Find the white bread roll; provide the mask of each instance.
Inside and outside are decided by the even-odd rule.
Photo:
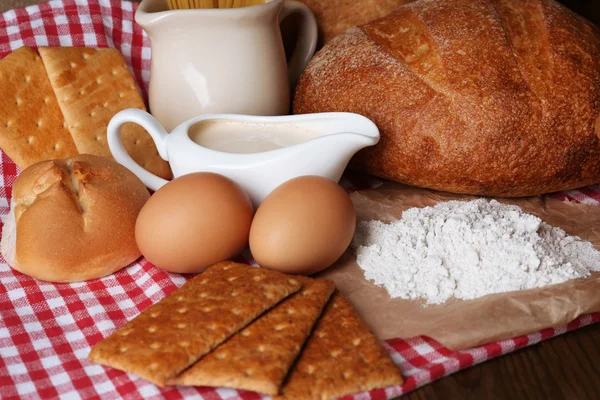
[[[44,161],[34,164],[22,172],[14,183],[11,210],[3,228],[0,249],[4,257],[13,268],[32,277],[53,282],[71,282],[88,280],[106,276],[128,265],[141,256],[135,241],[135,224],[138,213],[149,197],[149,193],[141,181],[126,168],[111,160],[102,157],[89,155],[79,155],[71,159]]]

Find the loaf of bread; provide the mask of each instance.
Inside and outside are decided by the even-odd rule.
[[[600,182],[600,85],[600,31],[593,25],[552,0],[420,0],[402,7],[391,15],[354,29],[334,39],[316,55],[300,80],[295,99],[294,113],[337,111],[355,112],[371,118],[380,128],[381,140],[377,146],[360,152],[353,161],[353,166],[378,176],[413,185],[457,193],[502,196],[527,196],[579,187]]]
[[[326,43],[334,37],[353,27],[364,24],[373,20],[387,15],[412,0],[299,0],[308,6],[315,15],[319,27],[320,39],[321,43]]]
[[[25,274],[42,280],[56,282],[70,282],[87,280],[102,277],[123,268],[140,257],[134,234],[136,217],[150,195],[142,182],[129,170],[113,161],[103,157],[88,155],[78,155],[71,159],[42,161],[31,166],[22,172],[14,183],[11,209],[2,231],[1,251],[7,262],[15,269]]]

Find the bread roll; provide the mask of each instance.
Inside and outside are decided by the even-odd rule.
[[[295,113],[338,111],[356,112],[372,119],[380,127],[381,139],[378,145],[359,153],[352,165],[378,176],[413,185],[457,193],[500,196],[525,196],[575,188],[600,182],[600,122],[596,122],[600,112],[600,31],[590,23],[552,0],[420,0],[407,5],[390,15],[339,36],[322,49],[311,62],[299,83],[295,99]]]
[[[14,182],[11,210],[2,232],[1,250],[5,259],[15,270],[39,279],[54,282],[67,282],[82,281],[106,276],[126,266],[140,257],[134,234],[135,224],[138,213],[149,197],[149,193],[142,182],[130,171],[113,161],[102,157],[89,155],[79,155],[71,159],[44,161],[35,164],[23,171]]]
[[[355,26],[364,24],[373,20],[387,15],[412,0],[299,0],[312,10],[317,20],[320,32],[320,39],[322,43],[326,43],[338,35]]]

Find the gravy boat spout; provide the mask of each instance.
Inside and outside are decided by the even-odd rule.
[[[249,195],[254,205],[258,206],[277,186],[298,176],[313,175],[321,176],[338,182],[352,156],[361,149],[377,144],[379,140],[379,130],[373,122],[361,115],[349,113],[326,113],[271,117],[225,114],[203,115],[186,121],[169,134],[149,113],[135,109],[129,109],[116,114],[108,126],[108,143],[115,160],[128,168],[138,176],[149,189],[157,190],[168,182],[150,173],[134,162],[125,149],[120,138],[120,129],[123,124],[133,122],[142,126],[150,133],[162,158],[169,162],[175,177],[195,172],[212,172],[226,176],[238,183]]]
[[[373,122],[361,115],[349,113],[322,113],[320,114],[310,114],[295,116],[297,118],[307,118],[303,121],[299,119],[299,124],[309,129],[318,130],[322,135],[294,146],[283,149],[288,152],[282,152],[281,157],[287,159],[281,160],[281,164],[293,164],[297,171],[298,175],[313,175],[324,176],[338,183],[351,158],[360,150],[378,144],[380,137],[379,130]]]

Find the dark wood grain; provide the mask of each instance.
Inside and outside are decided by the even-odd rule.
[[[401,399],[405,400],[491,399],[532,400],[600,400],[600,324],[596,324],[505,356],[487,362],[455,374],[410,393]]]

